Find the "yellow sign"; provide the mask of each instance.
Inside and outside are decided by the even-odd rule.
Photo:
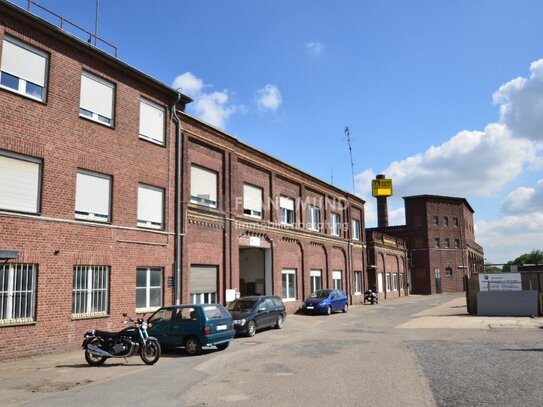
[[[372,195],[375,197],[383,197],[392,196],[393,194],[392,184],[392,180],[390,179],[376,179],[372,180]]]

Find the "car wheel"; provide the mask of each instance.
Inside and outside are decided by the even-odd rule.
[[[252,320],[247,323],[247,336],[252,337],[255,335],[256,331],[256,325],[255,321]]]
[[[283,316],[280,314],[279,314],[276,321],[275,328],[280,329],[283,327],[283,321],[284,323]]]
[[[343,313],[347,313],[348,311],[348,305],[349,304],[345,303],[342,310]]]
[[[229,342],[225,342],[227,343],[224,343],[216,345],[219,351],[225,350],[229,346]]]
[[[327,315],[331,315],[332,313],[332,309],[331,305],[328,305],[327,310],[326,308],[326,313]]]
[[[199,340],[195,337],[190,337],[186,339],[185,344],[185,348],[188,354],[192,356],[201,354],[202,348],[202,347]]]

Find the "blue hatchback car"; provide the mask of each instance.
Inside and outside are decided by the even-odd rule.
[[[305,313],[320,313],[329,315],[336,311],[341,311],[345,313],[348,311],[348,298],[342,290],[332,289],[322,289],[314,292],[304,301],[302,308]]]
[[[236,333],[231,314],[220,304],[192,304],[159,308],[148,320],[148,332],[150,336],[155,336],[163,348],[179,346],[184,347],[189,355],[197,355],[201,353],[203,347],[215,346],[220,350],[226,349]]]

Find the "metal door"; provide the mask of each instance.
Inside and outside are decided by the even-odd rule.
[[[435,268],[434,270],[435,278],[435,284],[436,294],[441,294],[442,292],[441,279],[440,270],[439,268]]]

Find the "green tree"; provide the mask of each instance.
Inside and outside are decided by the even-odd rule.
[[[526,264],[543,264],[543,250],[534,249],[529,253],[525,253],[516,258],[515,260],[507,262],[502,269],[503,272],[507,272],[511,271],[511,265],[516,265],[520,266]]]

